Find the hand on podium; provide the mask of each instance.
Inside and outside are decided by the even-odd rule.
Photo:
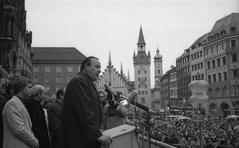
[[[112,139],[110,135],[103,135],[101,136],[97,139],[101,144],[105,146],[109,146],[112,142]]]

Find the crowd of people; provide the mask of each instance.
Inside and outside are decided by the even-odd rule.
[[[172,145],[183,148],[200,148],[200,135],[202,138],[201,142],[204,148],[239,148],[239,118],[230,118],[230,119],[219,117],[214,118],[210,117],[205,117],[202,123],[196,122],[189,118],[175,119],[163,118],[164,117],[158,118],[152,117],[149,123],[151,130],[151,138]],[[146,117],[142,117],[142,115],[136,115],[136,119],[132,118],[127,120],[127,124],[136,125],[139,133],[143,135],[148,136],[148,128],[147,130],[148,123]]]
[[[32,81],[17,74],[9,74],[2,68],[0,68],[0,107],[2,115],[0,117],[0,147],[7,148],[73,148],[77,147],[98,148],[102,145],[108,146],[112,141],[111,135],[104,135],[103,131],[120,125],[126,123],[137,127],[136,131],[142,135],[148,132],[147,126],[151,126],[151,138],[173,145],[184,148],[198,148],[202,142],[205,148],[218,148],[222,147],[239,148],[239,120],[235,119],[228,119],[219,117],[215,118],[205,117],[202,123],[197,123],[188,118],[181,120],[168,120],[165,118],[151,118],[151,120],[146,122],[146,117],[138,118],[140,113],[129,107],[122,107],[111,100],[117,99],[111,92],[98,92],[94,83],[99,77],[101,65],[98,58],[94,57],[88,57],[83,61],[80,72],[70,81],[65,89],[58,89],[54,96],[47,96],[48,89],[42,85],[33,85]],[[200,141],[200,135],[202,135],[202,140]]]
[[[0,68],[0,105],[1,113],[0,124],[1,122],[0,131],[0,147],[8,148],[12,148],[16,147],[21,148],[29,147],[34,148],[57,148],[58,138],[59,140],[60,124],[60,116],[62,108],[63,102],[64,91],[63,87],[56,92],[56,97],[53,96],[51,97],[47,95],[47,88],[41,85],[33,85],[32,81],[18,74],[9,74],[2,68]]]

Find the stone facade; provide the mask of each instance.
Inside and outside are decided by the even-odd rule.
[[[0,0],[0,55],[0,66],[6,69],[10,74],[13,73],[19,73],[24,76],[30,78],[32,78],[32,57],[33,55],[31,51],[32,36],[32,32],[31,31],[27,31],[26,26],[26,18],[25,1],[23,0],[12,1],[4,0]]]

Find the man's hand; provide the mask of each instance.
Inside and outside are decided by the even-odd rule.
[[[108,146],[110,146],[108,145],[112,143],[112,139],[111,136],[107,135],[103,135],[97,139],[102,145]]]

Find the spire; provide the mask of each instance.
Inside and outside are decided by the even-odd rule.
[[[143,33],[141,24],[140,26],[140,30],[138,40],[138,44],[137,42],[138,47],[145,47],[146,43],[145,42]]]
[[[130,77],[129,70],[128,71],[127,80],[130,81]]]
[[[109,55],[108,64],[110,67],[112,63],[111,58],[111,52],[109,50]]]
[[[120,73],[123,74],[123,70],[122,61],[121,64]]]

